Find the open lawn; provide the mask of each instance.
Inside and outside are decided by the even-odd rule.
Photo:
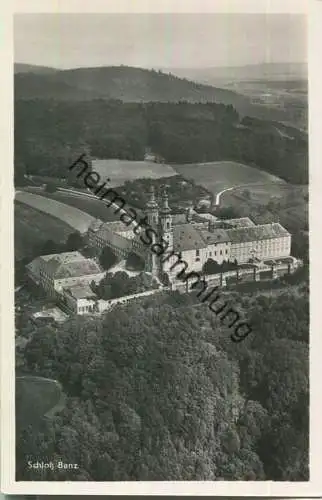
[[[113,187],[119,186],[123,184],[127,181],[132,181],[141,178],[149,178],[156,179],[164,177],[169,177],[176,174],[176,171],[171,166],[164,164],[159,164],[147,161],[134,161],[115,159],[94,159],[92,163],[93,170],[100,174],[102,180],[110,179],[108,186]]]
[[[17,191],[15,197],[17,201],[56,218],[67,224],[76,231],[82,233],[86,232],[91,223],[94,221],[94,218],[86,213],[75,208],[52,199],[46,198],[42,196],[28,192]]]
[[[58,243],[62,243],[66,241],[68,235],[72,233],[73,229],[68,225],[51,216],[34,209],[29,206],[20,203],[16,201],[14,205],[14,230],[15,258],[18,260],[25,258],[32,258],[34,255],[34,249],[41,246],[44,242],[50,239]]]
[[[174,167],[178,173],[186,178],[194,181],[195,183],[203,186],[215,195],[226,189],[237,186],[255,184],[284,184],[285,181],[264,171],[245,165],[231,161],[217,161],[219,162],[179,165]]]
[[[62,389],[59,383],[55,380],[45,378],[36,376],[27,375],[16,377],[16,412],[17,424],[20,426],[25,426],[36,423],[40,419],[45,416],[52,416],[55,410],[63,409],[63,398]]]

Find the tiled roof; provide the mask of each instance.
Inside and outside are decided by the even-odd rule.
[[[178,251],[189,250],[200,248],[205,248],[207,245],[203,239],[202,236],[198,230],[194,228],[193,224],[184,224],[180,225],[174,226],[173,231],[174,249]]]
[[[174,248],[179,251],[205,248],[209,245],[228,242],[237,243],[251,241],[259,241],[259,240],[276,238],[290,235],[290,233],[282,226],[278,223],[255,226],[241,227],[230,229],[215,228],[211,231],[205,228],[198,228],[191,224],[183,224],[174,227]]]
[[[61,279],[71,277],[79,277],[87,275],[103,273],[102,269],[98,263],[92,259],[85,258],[80,252],[76,251],[74,252],[68,252],[57,254],[46,255],[38,257],[31,262],[28,266],[29,269],[33,269],[37,272],[41,264],[45,267],[50,275],[55,279]]]
[[[78,251],[74,251],[70,252],[66,252],[55,254],[44,255],[40,257],[43,261],[48,261],[54,258],[58,261],[62,263],[65,262],[70,262],[75,260],[84,259],[84,256]]]
[[[54,275],[54,279],[62,279],[72,277],[78,277],[85,276],[93,274],[98,274],[103,272],[102,268],[92,259],[83,259],[85,260],[72,262],[66,264],[62,264],[56,271]]]
[[[195,216],[196,220],[211,221],[215,221],[219,218],[210,213],[195,213]]]
[[[93,299],[97,298],[96,294],[93,292],[89,285],[85,284],[83,285],[74,285],[65,289],[65,292],[66,291],[75,298],[77,299],[88,298],[93,298]]]
[[[290,234],[285,228],[278,223],[274,223],[270,224],[267,224],[244,228],[231,229],[226,231],[228,235],[230,240],[234,243],[247,242],[259,240],[270,239],[281,237],[289,236]]]
[[[210,244],[229,242],[230,240],[226,230],[224,229],[218,228],[214,228],[211,232],[207,229],[202,229],[199,231],[207,245],[212,245]]]
[[[244,218],[231,219],[223,220],[225,223],[233,227],[239,228],[240,227],[253,227],[256,225],[255,224],[251,219],[247,217],[242,217]]]
[[[55,275],[60,267],[63,265],[67,265],[72,262],[79,261],[84,259],[83,255],[77,251],[72,252],[65,252],[58,254],[53,254],[41,256],[38,258],[45,264],[48,271],[51,275]]]

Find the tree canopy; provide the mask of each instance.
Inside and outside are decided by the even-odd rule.
[[[229,337],[229,331],[206,306],[176,302],[170,293],[157,295],[144,301],[115,308],[102,318],[71,318],[63,326],[38,326],[24,351],[25,369],[59,381],[67,396],[65,408],[59,413],[22,431],[17,437],[17,477],[21,480],[34,479],[34,473],[25,468],[26,457],[49,456],[80,464],[76,471],[45,471],[43,479],[52,480],[255,480],[306,480],[308,476],[308,359],[307,336],[308,320],[307,299],[296,296],[241,298],[255,332],[240,344],[233,344]]]
[[[90,101],[64,102],[32,99],[30,100],[16,100],[15,105],[15,172],[16,180],[23,178],[23,173],[67,178],[70,173],[69,183],[80,185],[83,181],[73,176],[73,172],[68,172],[68,167],[82,154],[86,153],[86,160],[91,169],[91,157],[102,158],[118,158],[132,160],[143,160],[147,145],[168,163],[187,163],[232,160],[255,166],[295,184],[304,184],[308,183],[307,135],[289,126],[290,134],[297,139],[293,140],[277,132],[273,122],[245,117],[241,119],[233,107],[211,102],[194,104],[187,102],[124,103],[99,99]]]
[[[117,261],[117,257],[114,252],[113,252],[109,246],[105,246],[102,250],[100,254],[99,259],[101,266],[106,270],[110,269]]]

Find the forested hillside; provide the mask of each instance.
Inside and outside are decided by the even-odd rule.
[[[289,117],[287,111],[281,107],[267,107],[254,104],[250,98],[228,89],[220,88],[184,78],[180,78],[172,73],[125,66],[81,68],[62,70],[31,66],[29,72],[24,65],[22,72],[18,70],[15,75],[15,99],[50,99],[66,101],[77,101],[99,99],[118,99],[124,102],[170,102],[187,101],[192,103],[213,102],[234,106],[240,114],[265,119],[287,121]]]
[[[66,406],[60,413],[39,423],[29,418],[28,411],[17,429],[17,480],[24,480],[175,480],[287,480],[302,481],[308,479],[308,317],[308,298],[297,292],[270,298],[263,297],[251,298],[236,294],[230,298],[242,306],[254,332],[240,344],[231,343],[229,329],[205,306],[195,307],[191,297],[173,293],[115,309],[102,319],[74,318],[58,328],[52,326],[37,326],[19,365],[22,371],[57,379],[66,394]],[[79,469],[70,471],[59,470],[29,471],[25,462],[47,456],[64,462],[79,464]],[[18,334],[24,335],[22,324]]]
[[[282,134],[275,123],[245,117],[241,119],[234,107],[211,103],[198,104],[184,103],[123,103],[119,101],[98,100],[79,102],[60,102],[52,100],[35,100],[23,101],[17,100],[15,104],[15,170],[16,182],[21,182],[24,173],[61,177],[65,177],[68,166],[87,148],[95,158],[117,158],[133,160],[142,160],[147,146],[164,158],[166,163],[186,163],[225,160],[233,160],[262,169],[295,184],[307,183],[307,136],[290,126]]]

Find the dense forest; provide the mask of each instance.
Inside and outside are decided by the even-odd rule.
[[[92,481],[123,480],[308,480],[308,388],[309,384],[308,331],[309,311],[307,297],[297,290],[272,297],[231,294],[230,299],[243,310],[252,325],[253,333],[243,343],[231,343],[229,329],[204,305],[195,306],[192,296],[175,293],[160,294],[137,303],[120,307],[106,314],[104,318],[71,318],[62,326],[38,326],[26,347],[20,365],[21,371],[59,380],[66,395],[65,408],[53,417],[34,422],[26,412],[23,422],[17,428],[17,480],[87,480]],[[39,457],[79,464],[78,470],[30,471],[25,465],[27,460],[36,461]]]
[[[295,184],[306,184],[308,180],[307,151],[307,135],[288,126],[287,133],[281,133],[276,130],[277,123],[247,117],[241,118],[233,107],[209,102],[196,104],[186,102],[172,103],[124,103],[120,101],[99,99],[90,101],[68,102],[35,99],[28,101],[20,100],[15,101],[15,175],[17,183],[22,182],[24,173],[58,177],[65,177],[67,168],[85,149],[97,158],[118,158],[132,160],[142,160],[147,146],[164,158],[167,163],[187,163],[223,160],[233,160],[262,169]]]

